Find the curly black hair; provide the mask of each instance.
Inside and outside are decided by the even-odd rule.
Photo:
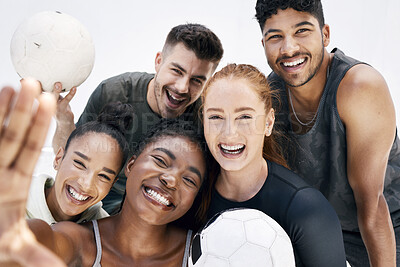
[[[273,15],[277,14],[278,10],[284,10],[288,8],[291,8],[297,11],[309,13],[318,20],[321,30],[325,23],[322,5],[321,0],[257,0],[256,7],[255,6],[256,12],[255,16],[260,26],[261,30],[263,30],[266,20]]]

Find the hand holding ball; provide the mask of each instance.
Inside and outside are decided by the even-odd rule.
[[[94,45],[90,34],[78,20],[68,15],[58,12],[47,11],[38,13],[24,21],[17,29],[12,37],[10,49],[12,62],[17,72],[21,78],[33,77],[41,82],[44,91],[52,91],[53,87],[56,82],[61,82],[63,86],[63,91],[68,91],[73,87],[78,86],[85,81],[93,69],[95,54]]]

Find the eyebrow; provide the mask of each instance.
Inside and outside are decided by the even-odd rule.
[[[306,25],[314,27],[316,26],[312,23],[308,21],[303,21],[301,22],[296,24],[291,28],[296,28]],[[264,36],[266,36],[271,33],[276,32],[282,32],[282,30],[276,29],[269,29],[269,30],[265,32]]]
[[[253,108],[249,107],[239,107],[241,108],[237,108],[233,111],[236,113],[244,111],[256,111]],[[210,108],[205,111],[207,112],[223,112],[225,111],[221,108]]]
[[[103,170],[111,174],[117,175],[116,174],[116,172],[115,171],[110,169],[106,167],[103,167],[102,171]]]
[[[169,150],[161,147],[159,148],[155,148],[154,150],[162,151],[163,152],[169,156],[172,160],[176,160],[176,156]]]
[[[187,74],[187,71],[179,64],[175,62],[170,63],[175,67],[177,68],[184,73]],[[200,79],[204,81],[208,79],[205,76],[201,75],[195,75],[192,77]]]
[[[77,151],[74,151],[75,154],[88,161],[92,160],[89,158],[89,157],[82,153]]]
[[[155,148],[155,150],[161,151],[167,154],[172,160],[176,160],[176,156],[169,150],[161,147],[159,148]],[[199,180],[203,180],[202,177],[201,173],[197,168],[193,166],[189,166],[189,170],[197,175],[201,179]]]

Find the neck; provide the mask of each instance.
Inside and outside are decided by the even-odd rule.
[[[216,184],[216,188],[219,193],[224,197],[231,200],[241,202],[250,199],[255,196],[264,184],[268,174],[268,169],[266,161],[261,157],[258,161],[253,164],[252,165],[237,171],[231,171],[225,170],[221,168],[220,174],[217,180]]]
[[[186,231],[177,228],[168,224],[160,225],[152,225],[142,220],[138,217],[134,217],[128,206],[130,205],[124,205],[120,213],[115,216],[111,217],[107,220],[98,221],[104,226],[101,228],[109,230],[102,232],[103,243],[107,245],[108,249],[112,250],[118,255],[129,257],[134,259],[138,262],[145,260],[164,259],[165,256],[185,244]],[[128,237],[135,237],[133,238],[126,238]]]
[[[309,131],[315,123],[319,105],[328,77],[330,64],[332,55],[325,51],[325,55],[320,67],[314,77],[304,85],[297,87],[293,87],[287,86],[288,101],[290,106],[292,126],[293,130],[294,131],[299,134],[303,134]]]
[[[327,81],[328,71],[333,54],[331,54],[326,51],[325,52],[324,58],[319,69],[313,78],[305,84],[299,87],[295,87],[287,86],[287,89],[290,90],[294,101],[297,105],[296,104],[296,112],[297,110],[297,106],[303,107],[304,111],[313,112],[318,108],[319,101],[323,93],[325,85]]]
[[[57,222],[64,221],[75,221],[79,215],[73,216],[69,216],[65,214],[62,212],[58,202],[57,199],[55,191],[55,187],[54,185],[50,188],[45,188],[45,196],[47,205],[53,217]]]

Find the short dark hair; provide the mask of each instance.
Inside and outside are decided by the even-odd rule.
[[[284,10],[288,8],[291,8],[297,11],[309,13],[317,19],[321,29],[325,24],[323,11],[322,4],[320,0],[257,0],[256,7],[255,6],[256,12],[256,18],[260,26],[261,30],[263,30],[266,20],[270,18],[273,15],[277,14],[278,10]]]
[[[174,46],[179,43],[183,43],[188,49],[194,52],[197,57],[202,60],[207,60],[212,62],[218,64],[221,59],[223,55],[223,48],[220,39],[209,29],[203,25],[199,24],[191,23],[187,23],[176,26],[172,28],[167,36],[164,47],[164,51],[169,48]]]
[[[65,148],[66,152],[70,144],[73,140],[77,138],[85,135],[89,133],[103,133],[111,137],[116,140],[119,146],[121,153],[122,159],[121,168],[127,159],[129,155],[129,146],[125,135],[131,124],[133,120],[133,107],[129,104],[124,104],[120,102],[113,102],[104,106],[96,121],[87,122],[77,127],[70,135],[66,143]]]

